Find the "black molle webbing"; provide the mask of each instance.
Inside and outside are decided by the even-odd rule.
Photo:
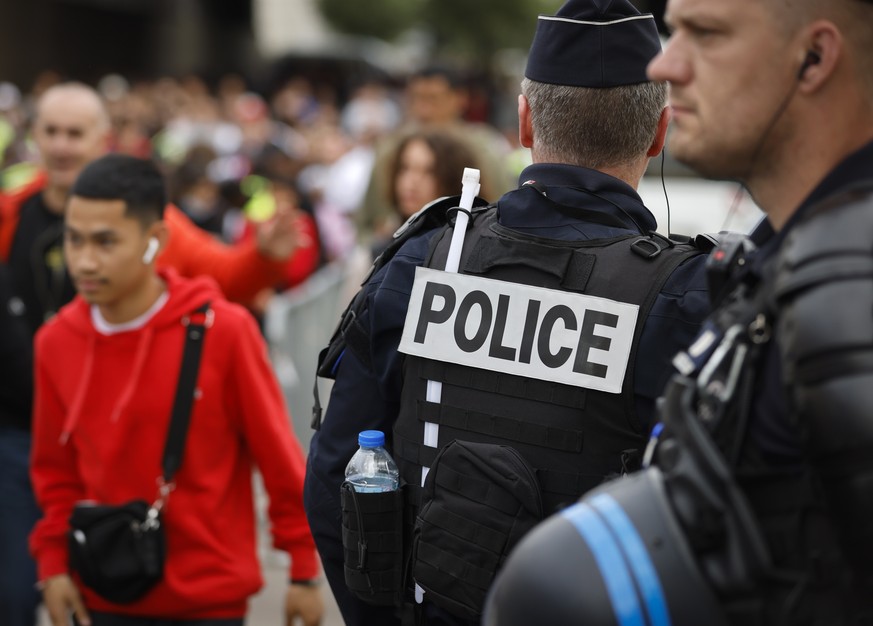
[[[395,433],[393,444],[394,457],[403,458],[411,460],[416,465],[420,467],[431,467],[439,451],[437,448],[426,446],[421,443],[403,437]]]
[[[399,533],[393,532],[383,532],[376,530],[371,532],[366,532],[366,539],[369,550],[380,552],[400,552],[403,547],[402,537]],[[342,527],[342,538],[345,545],[356,546],[361,539],[361,533],[346,527]]]
[[[520,419],[493,415],[451,406],[444,403],[433,403],[419,400],[418,416],[420,421],[429,422],[512,441],[522,441],[528,444],[568,452],[582,452],[585,437],[581,431],[560,429],[552,426],[543,426]]]
[[[374,600],[380,595],[387,592],[379,591],[385,589],[390,589],[396,585],[397,581],[400,577],[394,569],[368,570],[364,572],[357,569],[344,566],[344,573],[346,584],[350,590],[359,594],[368,594],[372,593]],[[386,600],[383,602],[372,602],[374,603],[390,605],[394,603]]]
[[[429,543],[419,542],[416,554],[418,560],[434,568],[446,576],[463,581],[467,584],[486,592],[493,581],[494,572],[480,568],[460,558]]]
[[[483,504],[511,516],[516,514],[519,508],[517,498],[494,484],[465,475],[448,467],[444,467],[437,473],[436,480],[437,487],[462,495],[470,500]]]
[[[422,359],[421,375],[427,380],[442,380],[444,384],[490,392],[503,396],[520,398],[578,409],[584,409],[587,389],[565,385],[559,385],[546,381],[476,368],[467,368],[432,360]]]
[[[489,551],[498,556],[504,548],[506,540],[505,535],[494,530],[488,526],[477,523],[467,517],[460,516],[442,507],[434,507],[429,512],[429,522],[423,522],[449,529],[457,536]]]
[[[403,595],[404,527],[404,502],[402,489],[385,492],[355,492],[352,485],[346,482],[341,486],[341,510],[342,538],[345,582],[350,591],[363,600],[373,604],[390,605],[399,604]]]

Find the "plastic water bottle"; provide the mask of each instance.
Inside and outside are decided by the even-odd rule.
[[[373,430],[359,432],[358,441],[360,448],[351,458],[346,468],[345,473],[346,480],[351,483],[355,491],[367,493],[393,491],[399,488],[399,472],[395,462],[384,447],[385,437],[383,431]]]

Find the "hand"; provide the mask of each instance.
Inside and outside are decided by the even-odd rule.
[[[61,574],[46,579],[43,584],[43,600],[53,626],[70,626],[69,612],[72,612],[81,626],[90,626],[91,622],[79,592],[70,576],[66,574]]]
[[[324,610],[321,587],[317,586],[297,585],[291,584],[288,589],[285,602],[286,626],[293,626],[298,623],[294,620],[299,619],[303,626],[320,626]]]
[[[275,260],[287,260],[297,248],[310,243],[302,239],[308,235],[301,233],[298,220],[298,211],[289,209],[279,209],[271,220],[257,224],[256,234],[258,250],[264,255]]]

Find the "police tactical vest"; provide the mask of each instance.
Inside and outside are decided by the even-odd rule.
[[[873,195],[867,186],[840,194],[811,210],[787,237],[779,253],[760,278],[744,271],[695,344],[675,359],[678,369],[692,380],[695,390],[690,406],[665,406],[663,413],[669,430],[668,416],[690,408],[700,417],[731,467],[733,479],[747,499],[766,544],[770,565],[757,574],[754,594],[740,594],[728,580],[709,576],[732,624],[873,624],[873,546],[869,489],[873,466],[868,460],[873,452],[873,436],[868,426],[872,378],[873,320],[869,306],[849,306],[834,323],[835,302],[873,302],[873,261],[870,247],[873,236]],[[760,451],[748,428],[754,390],[774,361],[765,359],[766,349],[777,351],[790,412],[797,423],[797,464],[778,467]],[[719,554],[724,531],[714,519],[709,524],[691,523],[685,529],[704,571],[716,571],[704,564]],[[822,486],[828,479],[839,483],[828,491],[842,494],[843,502],[827,501]],[[844,532],[854,533],[840,543],[833,521],[841,517]],[[831,419],[827,406],[839,413],[839,423]],[[774,331],[779,335],[779,346],[770,344]]]
[[[410,487],[411,505],[417,508],[422,466],[430,468],[440,449],[454,440],[507,445],[515,448],[534,469],[542,491],[545,515],[576,501],[580,495],[610,477],[635,468],[645,439],[636,415],[633,383],[637,346],[649,311],[665,280],[681,262],[701,252],[690,244],[677,243],[656,235],[631,235],[602,240],[568,242],[521,235],[498,224],[495,209],[475,213],[465,239],[459,272],[465,275],[602,298],[639,307],[626,364],[626,372],[615,393],[411,355],[405,356],[400,413],[394,429],[393,453],[403,478]],[[525,337],[499,337],[501,322],[500,302],[493,308],[489,332],[491,350],[509,350],[508,359],[524,360],[523,352],[541,349],[550,358],[548,333],[558,327],[575,329],[580,346],[570,345],[561,361],[575,363],[576,370],[597,377],[599,365],[580,351],[605,347],[594,323],[610,323],[593,315],[593,321],[570,307],[548,309],[532,296],[526,303]],[[434,238],[426,267],[444,268],[452,233],[448,227]],[[439,447],[423,446],[424,422],[439,424]],[[427,402],[427,381],[440,381],[442,389],[440,403]],[[513,341],[521,344],[512,350],[506,347]]]

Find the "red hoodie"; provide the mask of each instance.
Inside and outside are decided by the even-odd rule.
[[[251,315],[241,307],[226,301],[210,278],[184,279],[171,272],[161,274],[168,286],[169,300],[143,328],[107,336],[95,331],[89,305],[78,297],[39,330],[36,339],[36,389],[31,473],[35,491],[45,516],[31,534],[31,549],[37,561],[40,581],[67,571],[66,531],[73,503],[82,499],[114,504],[134,499],[154,500],[185,338],[181,318],[210,300],[215,322],[205,335],[195,401],[182,463],[164,513],[168,556],[163,581],[139,601],[126,605],[109,604],[83,587],[87,606],[94,610],[144,616],[196,619],[241,617],[246,611],[247,599],[263,585],[257,556],[251,473],[253,463],[259,465],[269,497],[274,546],[292,553],[291,577],[305,580],[317,574],[317,559],[301,501],[305,463],[268,358],[266,346]]]

